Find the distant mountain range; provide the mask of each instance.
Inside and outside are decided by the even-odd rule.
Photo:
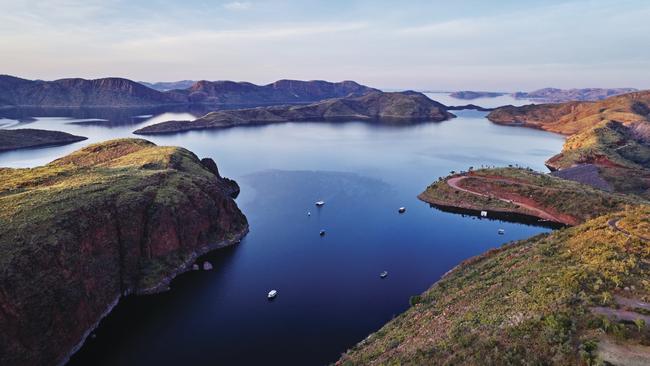
[[[176,89],[186,89],[190,87],[198,81],[192,80],[180,80],[182,81],[166,82],[157,82],[151,83],[147,82],[139,81],[139,83],[152,89],[163,92]]]
[[[634,92],[638,89],[630,88],[593,88],[571,89],[545,88],[529,92],[520,92],[510,93],[511,96],[517,99],[528,99],[539,102],[550,103],[556,103],[572,101],[596,101],[605,99],[609,97]],[[475,91],[456,91],[450,95],[455,98],[469,100],[480,98],[489,98],[507,95],[509,93],[497,92]]]
[[[351,81],[338,82],[282,80],[266,85],[257,85],[245,82],[219,81],[200,81],[193,83],[190,87],[161,91],[131,80],[120,78],[107,78],[91,80],[81,79],[63,79],[52,81],[28,80],[6,75],[0,75],[0,107],[140,107],[145,106],[201,104],[258,105],[308,103],[330,98],[362,95],[377,90]],[[162,88],[188,85],[189,80],[173,83],[156,83],[156,88]]]

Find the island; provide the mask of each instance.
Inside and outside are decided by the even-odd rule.
[[[133,132],[140,135],[173,133],[194,130],[229,128],[237,126],[269,124],[274,123],[328,121],[334,122],[349,121],[358,121],[379,122],[389,124],[406,124],[418,122],[433,121],[438,122],[453,118],[453,114],[449,113],[446,106],[430,99],[420,92],[372,92],[360,96],[328,99],[323,101],[306,105],[287,105],[211,112],[204,116],[192,121],[168,121],[144,127]]]
[[[450,96],[454,98],[461,99],[469,100],[481,98],[493,98],[505,95],[508,93],[497,92],[477,91],[458,91],[450,94]]]
[[[78,349],[103,316],[109,313],[122,297],[131,294],[148,294],[166,290],[172,278],[192,267],[198,256],[218,248],[238,243],[248,230],[247,218],[239,210],[233,198],[240,191],[237,182],[221,177],[214,161],[208,158],[201,159],[184,148],[158,146],[142,139],[119,139],[91,145],[43,166],[24,169],[0,168],[0,323],[1,365],[64,364],[70,355]]]
[[[7,151],[19,149],[41,147],[48,146],[63,145],[85,140],[87,139],[86,137],[78,136],[63,132],[37,129],[0,129],[0,151]]]

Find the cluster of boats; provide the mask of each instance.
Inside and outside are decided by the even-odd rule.
[[[274,289],[270,291],[269,291],[267,295],[267,299],[271,300],[277,297],[278,293],[278,291]],[[382,280],[388,276],[388,272],[386,271],[382,271],[379,275],[379,276]],[[315,202],[315,206],[317,207],[321,207],[325,205],[325,201],[320,200],[320,201]],[[399,213],[402,214],[406,212],[406,208],[401,206],[398,210]],[[325,236],[326,233],[324,229],[321,229],[319,233],[320,237]],[[311,211],[307,211],[307,216],[311,216]]]

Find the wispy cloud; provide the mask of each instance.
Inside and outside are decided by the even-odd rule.
[[[233,2],[229,2],[224,4],[223,7],[229,10],[238,11],[246,10],[250,9],[252,5],[250,2],[234,1]]]

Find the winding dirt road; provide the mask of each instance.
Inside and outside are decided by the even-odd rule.
[[[543,219],[561,223],[565,223],[565,221],[546,211],[541,209],[519,201],[504,199],[498,197],[494,197],[459,186],[459,183],[467,177],[465,176],[457,176],[459,177],[454,177],[447,180],[447,184],[451,187],[460,191],[484,197],[490,197],[499,199],[501,201],[515,204],[531,212],[532,215]],[[500,179],[503,181],[514,184],[522,184],[519,182],[511,181],[504,179]]]
[[[629,237],[634,237],[646,242],[650,242],[650,238],[649,238],[631,233],[619,227],[618,224],[621,218],[613,218],[608,221],[608,225],[614,230],[620,232]]]

